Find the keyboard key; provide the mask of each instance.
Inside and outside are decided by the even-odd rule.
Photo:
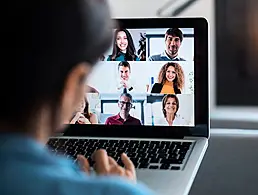
[[[67,151],[66,154],[72,156],[76,154],[76,152],[74,151]]]
[[[192,142],[182,142],[182,146],[191,146],[192,144]]]
[[[165,158],[161,160],[161,163],[168,164],[177,164],[178,160],[173,158]]]
[[[118,153],[125,153],[126,152],[126,148],[119,148],[115,151]]]
[[[69,146],[65,149],[68,151],[76,151],[77,147],[75,146]]]
[[[81,155],[85,156],[85,153],[87,152],[83,151],[77,151],[76,153],[76,157],[77,155]]]
[[[109,143],[114,143],[112,144],[118,143],[119,140],[109,140]]]
[[[150,141],[140,141],[140,143],[142,143],[146,145],[149,145]]]
[[[160,169],[169,169],[170,165],[171,164],[162,164],[160,167]]]
[[[85,144],[85,142],[78,142],[73,146],[77,146],[79,148],[84,146]]]
[[[150,162],[150,159],[148,158],[141,158],[140,157],[139,162],[142,163],[146,164]]]
[[[176,146],[177,145],[181,145],[181,142],[174,142]]]
[[[150,168],[148,169],[159,169],[159,166],[157,165],[152,165],[148,167]]]
[[[139,159],[137,158],[130,158],[130,160],[134,163],[138,163]]]
[[[128,153],[127,154],[127,155],[129,158],[136,157],[136,153],[130,152]]]
[[[110,141],[108,140],[101,140],[103,139],[99,140],[99,143],[106,143]]]
[[[116,152],[108,152],[108,156],[114,157],[116,154]]]
[[[131,140],[130,143],[138,144],[140,142],[137,140]]]
[[[144,158],[148,155],[145,153],[138,153],[137,157],[139,158],[140,157]]]
[[[147,158],[152,158],[157,157],[157,154],[152,153],[148,153],[147,156]]]
[[[66,146],[60,146],[56,148],[58,149],[56,150],[66,150]]]
[[[158,158],[165,158],[169,155],[168,154],[162,153],[160,154],[158,154]]]
[[[173,166],[172,165],[171,170],[180,170],[180,167],[178,166]]]
[[[147,163],[141,163],[139,166],[139,168],[148,168],[149,164]]]
[[[159,163],[161,159],[159,158],[152,158],[150,161],[150,163]]]
[[[141,148],[137,150],[137,153],[146,153],[147,151],[147,149],[143,149]]]
[[[168,149],[161,149],[157,152],[161,154],[163,153],[166,154],[168,151]]]

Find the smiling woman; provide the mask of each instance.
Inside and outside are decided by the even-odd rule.
[[[160,118],[156,121],[155,122],[156,125],[163,125],[168,126],[166,125],[173,126],[188,125],[188,121],[183,118],[178,114],[179,106],[179,99],[176,95],[172,94],[167,94],[169,95],[165,95],[162,100],[162,110],[164,117]]]
[[[137,61],[141,60],[137,57],[136,53],[136,50],[134,44],[133,39],[130,33],[127,29],[117,29],[114,34],[113,46],[113,50],[111,55],[107,58],[107,61]]]
[[[151,93],[171,94],[181,94],[182,90],[184,87],[185,79],[184,72],[181,66],[177,63],[175,63],[169,62],[162,66],[161,70],[160,70],[158,79],[158,83],[155,83],[152,88]]]

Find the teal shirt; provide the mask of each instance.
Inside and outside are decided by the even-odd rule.
[[[149,195],[153,194],[143,184],[135,184],[128,182],[125,178],[106,176],[88,176],[83,172],[81,172],[77,166],[67,159],[55,156],[48,152],[43,144],[41,144],[30,138],[20,135],[0,135],[0,194],[3,195],[69,195]]]
[[[115,60],[116,61],[125,61],[125,55],[123,52],[122,54],[118,56]],[[109,56],[108,55],[107,61],[111,61],[111,57]],[[139,57],[136,56],[136,60],[134,61],[140,61]]]

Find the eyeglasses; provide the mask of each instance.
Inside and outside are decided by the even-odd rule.
[[[122,106],[126,105],[127,106],[131,106],[133,104],[130,102],[119,101],[119,102]]]

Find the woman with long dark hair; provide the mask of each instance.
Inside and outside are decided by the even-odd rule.
[[[127,29],[117,29],[114,34],[113,46],[113,50],[111,56],[110,54],[106,61],[140,61],[140,60],[136,54],[136,50],[134,45],[132,37],[130,33]]]

